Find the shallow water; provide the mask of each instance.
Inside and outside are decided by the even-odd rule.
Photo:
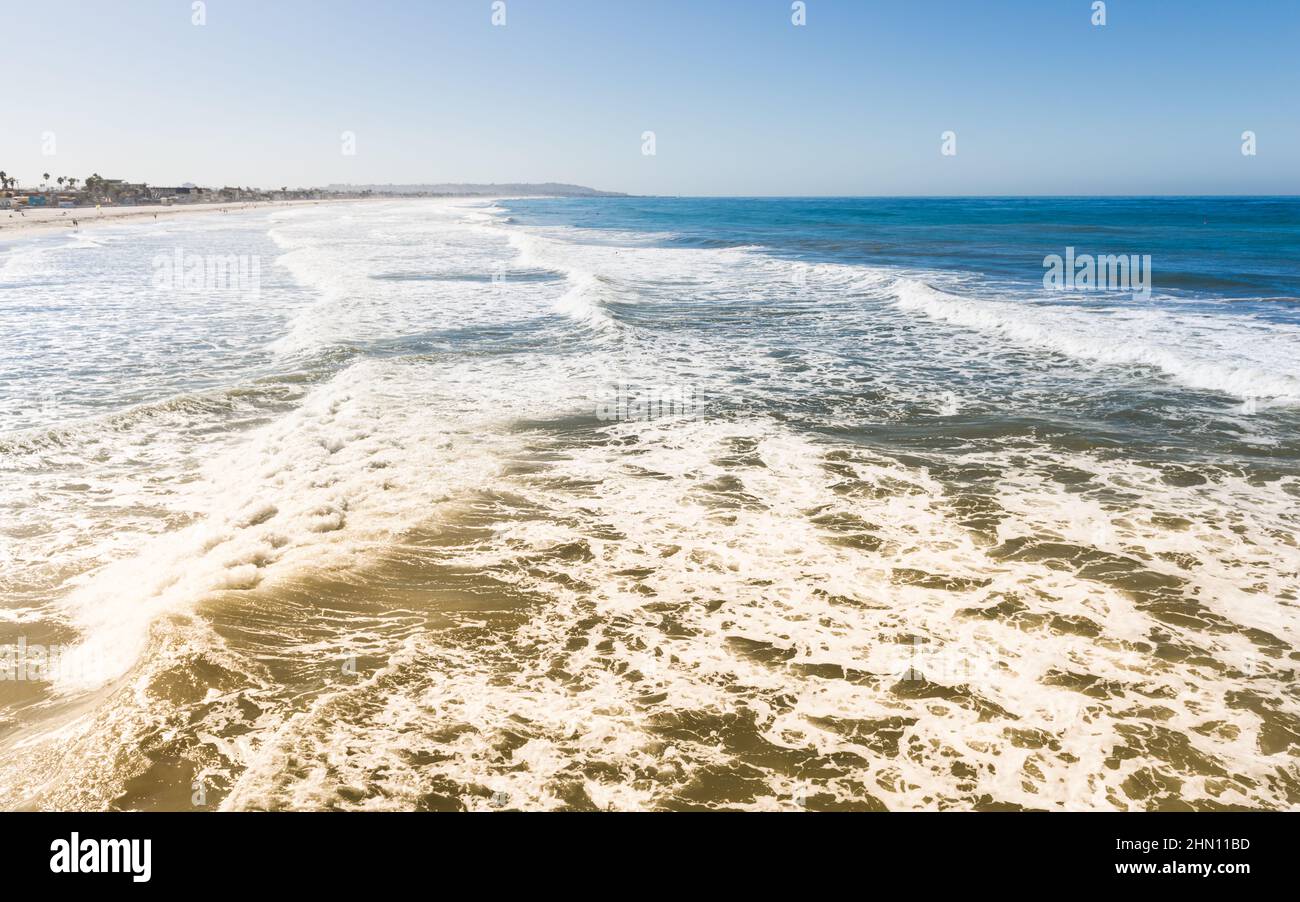
[[[1300,703],[1297,699],[1300,459],[1299,203],[1229,201],[714,201],[395,202],[220,215],[24,240],[0,250],[0,645],[57,648],[57,662],[31,679],[0,681],[0,806],[70,808],[1300,808]],[[1098,252],[1153,254],[1154,296],[1045,292],[1040,261],[1069,243]],[[159,262],[175,253],[256,259],[256,285],[159,285]]]

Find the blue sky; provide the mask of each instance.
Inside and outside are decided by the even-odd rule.
[[[6,91],[0,137],[0,167],[30,183],[44,173],[206,184],[309,185],[335,182],[564,181],[635,193],[741,195],[1300,193],[1300,2],[1289,0],[1107,0],[1107,25],[1092,26],[1092,0],[807,0],[807,25],[792,26],[790,0],[506,0],[507,25],[492,26],[492,0],[206,0],[206,26],[192,25],[191,0],[9,0],[4,6]],[[1256,132],[1258,155],[1242,156],[1241,133]],[[941,134],[957,133],[957,155],[941,155]],[[356,133],[356,155],[341,153],[344,131]],[[656,155],[643,155],[641,135],[655,132]],[[54,134],[54,154],[42,154],[45,133]]]

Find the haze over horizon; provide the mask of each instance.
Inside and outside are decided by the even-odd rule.
[[[14,41],[6,52],[24,87],[7,98],[0,166],[30,185],[45,173],[171,183],[277,185],[562,182],[636,195],[887,195],[1300,194],[1300,126],[1290,114],[1300,78],[1291,56],[1300,32],[1300,8],[1255,2],[1108,2],[1105,26],[1092,25],[1091,0],[1008,0],[993,7],[943,0],[880,6],[830,0],[807,0],[805,25],[795,26],[787,0],[743,4],[678,0],[610,12],[595,0],[553,4],[506,0],[504,25],[494,25],[490,0],[456,0],[434,8],[289,1],[269,7],[244,0],[142,0],[120,10],[78,0],[8,3],[5,23],[14,34],[56,32],[54,42]],[[1242,155],[1242,133],[1256,134],[1257,155]],[[943,133],[956,133],[956,155],[941,154]],[[654,155],[645,154],[645,132],[654,132]]]

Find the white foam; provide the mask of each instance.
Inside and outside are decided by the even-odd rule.
[[[965,298],[942,292],[919,280],[903,277],[894,286],[900,308],[1017,344],[1059,353],[1075,359],[1104,364],[1153,368],[1192,388],[1260,400],[1263,405],[1300,406],[1300,370],[1294,348],[1300,345],[1300,329],[1272,323],[1257,323],[1243,316],[1226,317],[1167,312],[1154,306],[1148,309],[1123,308],[1100,310],[1077,305],[1036,305],[1031,303]]]
[[[73,661],[94,665],[56,683],[68,720],[32,725],[0,749],[0,804],[109,807],[156,758],[219,780],[223,808],[682,807],[790,808],[805,791],[849,807],[969,808],[981,800],[1052,809],[1141,807],[1145,772],[1179,779],[1184,797],[1266,807],[1293,806],[1264,718],[1233,700],[1249,692],[1271,711],[1290,711],[1287,648],[1299,643],[1296,478],[1259,482],[1226,466],[1185,481],[1132,454],[1065,450],[1036,435],[962,436],[942,454],[918,444],[895,456],[873,448],[898,420],[914,432],[936,417],[958,420],[1013,398],[995,342],[1038,359],[1045,350],[1099,365],[1031,368],[1015,387],[1077,395],[1075,382],[1114,367],[1172,369],[1231,349],[1205,378],[1218,385],[1239,370],[1255,392],[1295,373],[1251,324],[1234,338],[1223,324],[1157,311],[1124,314],[961,298],[877,269],[779,260],[752,249],[661,248],[602,232],[510,229],[452,206],[415,201],[357,209],[346,223],[311,209],[277,219],[271,231],[292,284],[268,301],[283,318],[260,336],[286,368],[255,394],[184,395],[6,444],[0,510],[17,511],[13,585],[27,594],[6,622],[74,628]],[[692,387],[710,406],[645,422],[594,423],[593,391],[609,381]],[[1178,623],[1106,571],[1106,562],[1168,590],[1190,616]],[[186,682],[200,663],[227,682],[196,694],[152,690]],[[498,265],[559,271],[565,279],[490,282]],[[441,605],[461,577],[488,607]],[[362,348],[346,365],[300,362],[341,346]],[[589,333],[555,316],[556,310],[585,323],[616,310],[615,326]],[[895,687],[916,670],[939,689],[919,696]],[[1188,760],[1174,760],[1158,729],[1185,739]],[[1141,322],[1141,341],[1108,349]],[[371,660],[345,675],[339,658]],[[1199,755],[1229,775],[1187,763]],[[1082,692],[1074,677],[1111,689]]]
[[[1181,774],[1190,794],[1244,804],[1285,804],[1269,782],[1276,762],[1258,748],[1259,721],[1228,703],[1231,693],[1268,687],[1270,666],[1250,642],[1191,631],[1183,635],[1244,675],[1229,676],[1176,660],[1156,661],[1134,647],[1170,626],[1153,619],[1129,594],[1047,562],[995,557],[992,545],[958,524],[944,486],[926,473],[871,454],[811,442],[774,424],[677,421],[613,427],[610,442],[567,452],[539,473],[512,478],[499,485],[549,516],[502,522],[493,543],[458,550],[459,565],[513,577],[521,591],[547,599],[518,631],[502,636],[485,625],[461,641],[411,640],[371,679],[338,691],[284,724],[248,763],[225,807],[409,807],[440,787],[464,787],[463,804],[548,809],[570,805],[575,787],[598,807],[651,808],[667,805],[712,768],[753,774],[764,788],[733,807],[788,808],[797,789],[793,765],[762,764],[814,754],[836,761],[840,773],[816,781],[816,790],[850,806],[882,801],[890,808],[968,807],[978,795],[1028,807],[1108,808],[1133,804],[1122,785],[1145,767],[1168,765],[1144,755],[1105,763],[1142,703],[1168,711],[1162,723],[1255,782],[1223,786],[1209,773]],[[1220,613],[1293,642],[1300,636],[1295,610],[1257,602],[1296,584],[1268,562],[1297,555],[1273,530],[1295,519],[1281,507],[1240,518],[1235,512],[1249,491],[1234,482],[1175,490],[1147,469],[1043,452],[1040,462],[1089,469],[1102,481],[1089,497],[1072,496],[1043,476],[1006,469],[994,496],[1008,513],[999,541],[1032,536],[1146,558],[1153,570],[1192,582],[1186,592]],[[1207,527],[1172,531],[1156,515],[1098,503],[1109,487],[1143,491],[1154,509],[1203,517]],[[913,698],[890,691],[911,671],[966,696]],[[1068,671],[1127,688],[1104,699],[1050,681]],[[836,517],[858,521],[879,542],[874,548],[837,544]],[[963,615],[1015,597],[1033,621]],[[333,761],[334,776],[291,777],[285,765],[305,759]],[[355,805],[339,799],[337,788],[377,779],[383,791]],[[722,507],[713,485],[728,476],[752,503]],[[898,578],[901,572],[972,581],[970,588],[947,589]],[[835,726],[873,723],[896,734],[902,754],[884,754],[872,729]],[[1052,617],[1094,624],[1102,635],[1047,628]],[[665,735],[665,723],[707,723],[698,735]],[[1241,732],[1205,735],[1193,728],[1217,721]],[[739,445],[753,449],[749,465],[727,464]],[[1234,536],[1209,524],[1230,516],[1244,532]],[[410,756],[437,747],[436,760],[412,767]],[[1011,734],[1046,737],[1039,746],[1011,743]],[[1272,588],[1256,593],[1243,588],[1266,573]],[[591,553],[560,558],[550,551],[576,546]],[[969,462],[999,468],[1000,454]],[[970,699],[1006,710],[992,716]],[[741,729],[735,743],[715,731]]]

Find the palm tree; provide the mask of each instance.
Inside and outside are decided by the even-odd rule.
[[[42,190],[44,189],[48,183],[50,179],[50,175],[48,172],[43,174]]]
[[[65,177],[61,176],[57,178],[57,182],[59,186],[61,191],[66,180]]]

